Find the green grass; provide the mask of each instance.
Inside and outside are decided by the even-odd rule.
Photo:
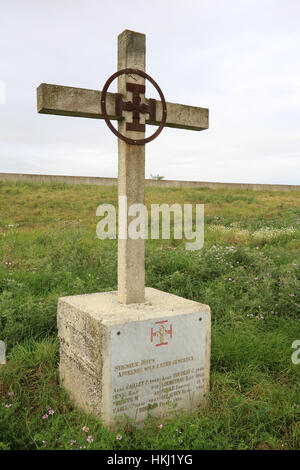
[[[161,188],[146,188],[146,203],[205,203],[205,244],[201,252],[187,252],[181,240],[146,241],[146,269],[147,285],[210,305],[212,313],[212,343],[211,388],[206,408],[188,415],[182,414],[161,422],[149,415],[144,430],[136,429],[132,423],[120,426],[117,432],[109,432],[99,421],[78,411],[58,383],[59,347],[56,326],[57,301],[60,296],[114,290],[117,286],[117,245],[115,240],[100,241],[96,236],[96,207],[103,202],[116,204],[117,188],[80,185],[17,183],[0,183],[0,258],[0,339],[6,342],[8,350],[7,365],[0,367],[0,449],[65,449],[85,447],[95,449],[296,449],[300,447],[300,366],[291,362],[293,340],[300,339],[300,276],[299,272],[300,246],[300,192],[255,192],[248,190],[225,190]],[[55,413],[43,420],[49,406]],[[87,435],[93,436],[94,442],[87,443]],[[90,429],[88,435],[82,430],[83,425]],[[117,434],[122,434],[122,440],[115,439]]]

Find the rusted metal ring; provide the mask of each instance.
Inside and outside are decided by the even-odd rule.
[[[142,71],[138,69],[127,68],[118,71],[111,76],[106,82],[102,90],[101,97],[101,108],[104,119],[106,123],[112,132],[119,138],[129,144],[138,145],[143,145],[155,139],[161,132],[166,122],[167,114],[167,108],[165,99],[163,94],[160,88],[156,82],[149,75]],[[106,94],[109,87],[112,82],[118,77],[123,74],[137,74],[150,81],[155,88],[158,92],[162,103],[162,120],[157,130],[150,137],[143,139],[132,139],[125,136],[118,132],[109,119],[107,114],[106,105]]]

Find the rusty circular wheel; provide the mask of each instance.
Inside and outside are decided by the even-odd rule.
[[[138,145],[143,145],[155,139],[161,132],[166,122],[167,112],[166,102],[163,94],[160,88],[156,82],[149,75],[142,71],[138,69],[127,68],[118,71],[111,76],[106,82],[103,88],[101,96],[101,108],[103,116],[107,125],[114,134],[119,138],[129,144]],[[156,89],[159,94],[162,104],[162,119],[160,124],[157,130],[150,137],[143,139],[132,139],[125,136],[118,132],[116,128],[112,124],[108,117],[106,107],[106,94],[109,87],[114,80],[118,77],[124,74],[137,74],[150,81]]]

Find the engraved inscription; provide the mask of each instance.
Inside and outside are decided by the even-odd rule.
[[[151,409],[156,414],[160,414],[172,409],[179,409],[197,406],[203,398],[205,379],[205,321],[199,321],[199,313],[193,313],[160,320],[149,320],[130,323],[111,328],[111,403],[112,417],[121,416],[125,414],[138,421],[143,420]],[[167,343],[168,347],[152,347]],[[182,333],[174,335],[174,331]]]

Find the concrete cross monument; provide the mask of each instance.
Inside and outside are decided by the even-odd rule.
[[[118,292],[109,292],[63,297],[58,300],[58,329],[60,341],[60,374],[61,382],[77,406],[95,415],[109,426],[113,426],[115,419],[127,415],[138,424],[142,424],[149,412],[161,417],[179,409],[192,410],[204,403],[209,387],[210,349],[210,310],[209,306],[150,288],[145,288],[145,239],[134,239],[119,233],[126,231],[132,217],[126,212],[125,220],[119,218],[118,263]],[[119,201],[126,195],[128,208],[133,204],[144,204],[145,170],[145,145],[158,135],[164,126],[194,130],[208,129],[208,109],[165,102],[164,96],[158,85],[145,71],[145,34],[126,30],[118,36],[118,71],[109,78],[101,91],[46,84],[42,84],[37,88],[38,113],[105,119],[110,128],[118,137],[118,185]],[[160,101],[145,98],[145,79],[152,83],[159,93]],[[145,138],[145,124],[150,124],[158,127],[152,136]],[[114,79],[118,79],[118,93],[109,93],[108,88]],[[118,130],[111,124],[110,120],[118,120]]]

